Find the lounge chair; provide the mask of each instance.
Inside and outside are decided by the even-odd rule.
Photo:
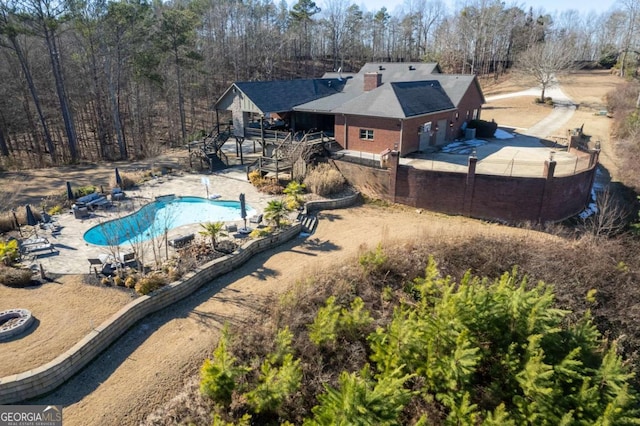
[[[53,244],[49,243],[45,243],[38,245],[28,245],[23,248],[25,248],[24,255],[30,257],[34,259],[45,253],[57,253],[58,251]]]
[[[78,198],[75,203],[78,208],[86,207],[88,209],[94,209],[97,207],[105,207],[111,204],[101,193],[95,192],[79,198]]]
[[[97,275],[97,265],[101,266],[100,267],[101,270],[102,268],[103,262],[101,259],[95,258],[88,258],[89,264],[89,273],[91,273],[93,269]]]
[[[188,234],[186,235],[181,235],[170,240],[168,241],[169,245],[175,248],[181,248],[189,244],[194,240],[195,236],[194,234]]]
[[[261,214],[254,216],[250,218],[249,222],[252,223],[259,224],[261,223],[263,219],[263,215]]]

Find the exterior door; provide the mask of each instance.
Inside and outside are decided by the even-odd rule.
[[[447,124],[447,120],[443,120],[439,120],[438,123],[438,129],[436,135],[436,145],[440,145],[446,143]]]
[[[425,152],[431,144],[431,139],[432,133],[431,122],[427,122],[422,125],[420,131],[419,147],[419,151]]]

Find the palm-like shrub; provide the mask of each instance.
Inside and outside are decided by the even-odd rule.
[[[276,228],[280,228],[283,221],[289,212],[289,210],[285,202],[278,200],[273,200],[268,202],[268,204],[264,211],[265,219],[270,222],[274,223]]]
[[[202,235],[210,238],[212,247],[215,251],[218,236],[227,234],[223,232],[224,222],[208,222],[199,225],[204,229],[198,232]]]

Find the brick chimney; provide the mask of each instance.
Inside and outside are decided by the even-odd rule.
[[[380,86],[381,82],[382,74],[375,72],[371,72],[369,73],[365,73],[364,76],[364,91],[367,92],[372,90]]]

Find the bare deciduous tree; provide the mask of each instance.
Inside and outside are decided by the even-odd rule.
[[[574,67],[575,59],[575,53],[570,45],[564,43],[560,40],[554,40],[536,44],[521,54],[517,60],[516,69],[520,72],[531,77],[540,85],[541,89],[540,101],[544,103],[546,90],[555,84],[557,75],[568,71]]]

